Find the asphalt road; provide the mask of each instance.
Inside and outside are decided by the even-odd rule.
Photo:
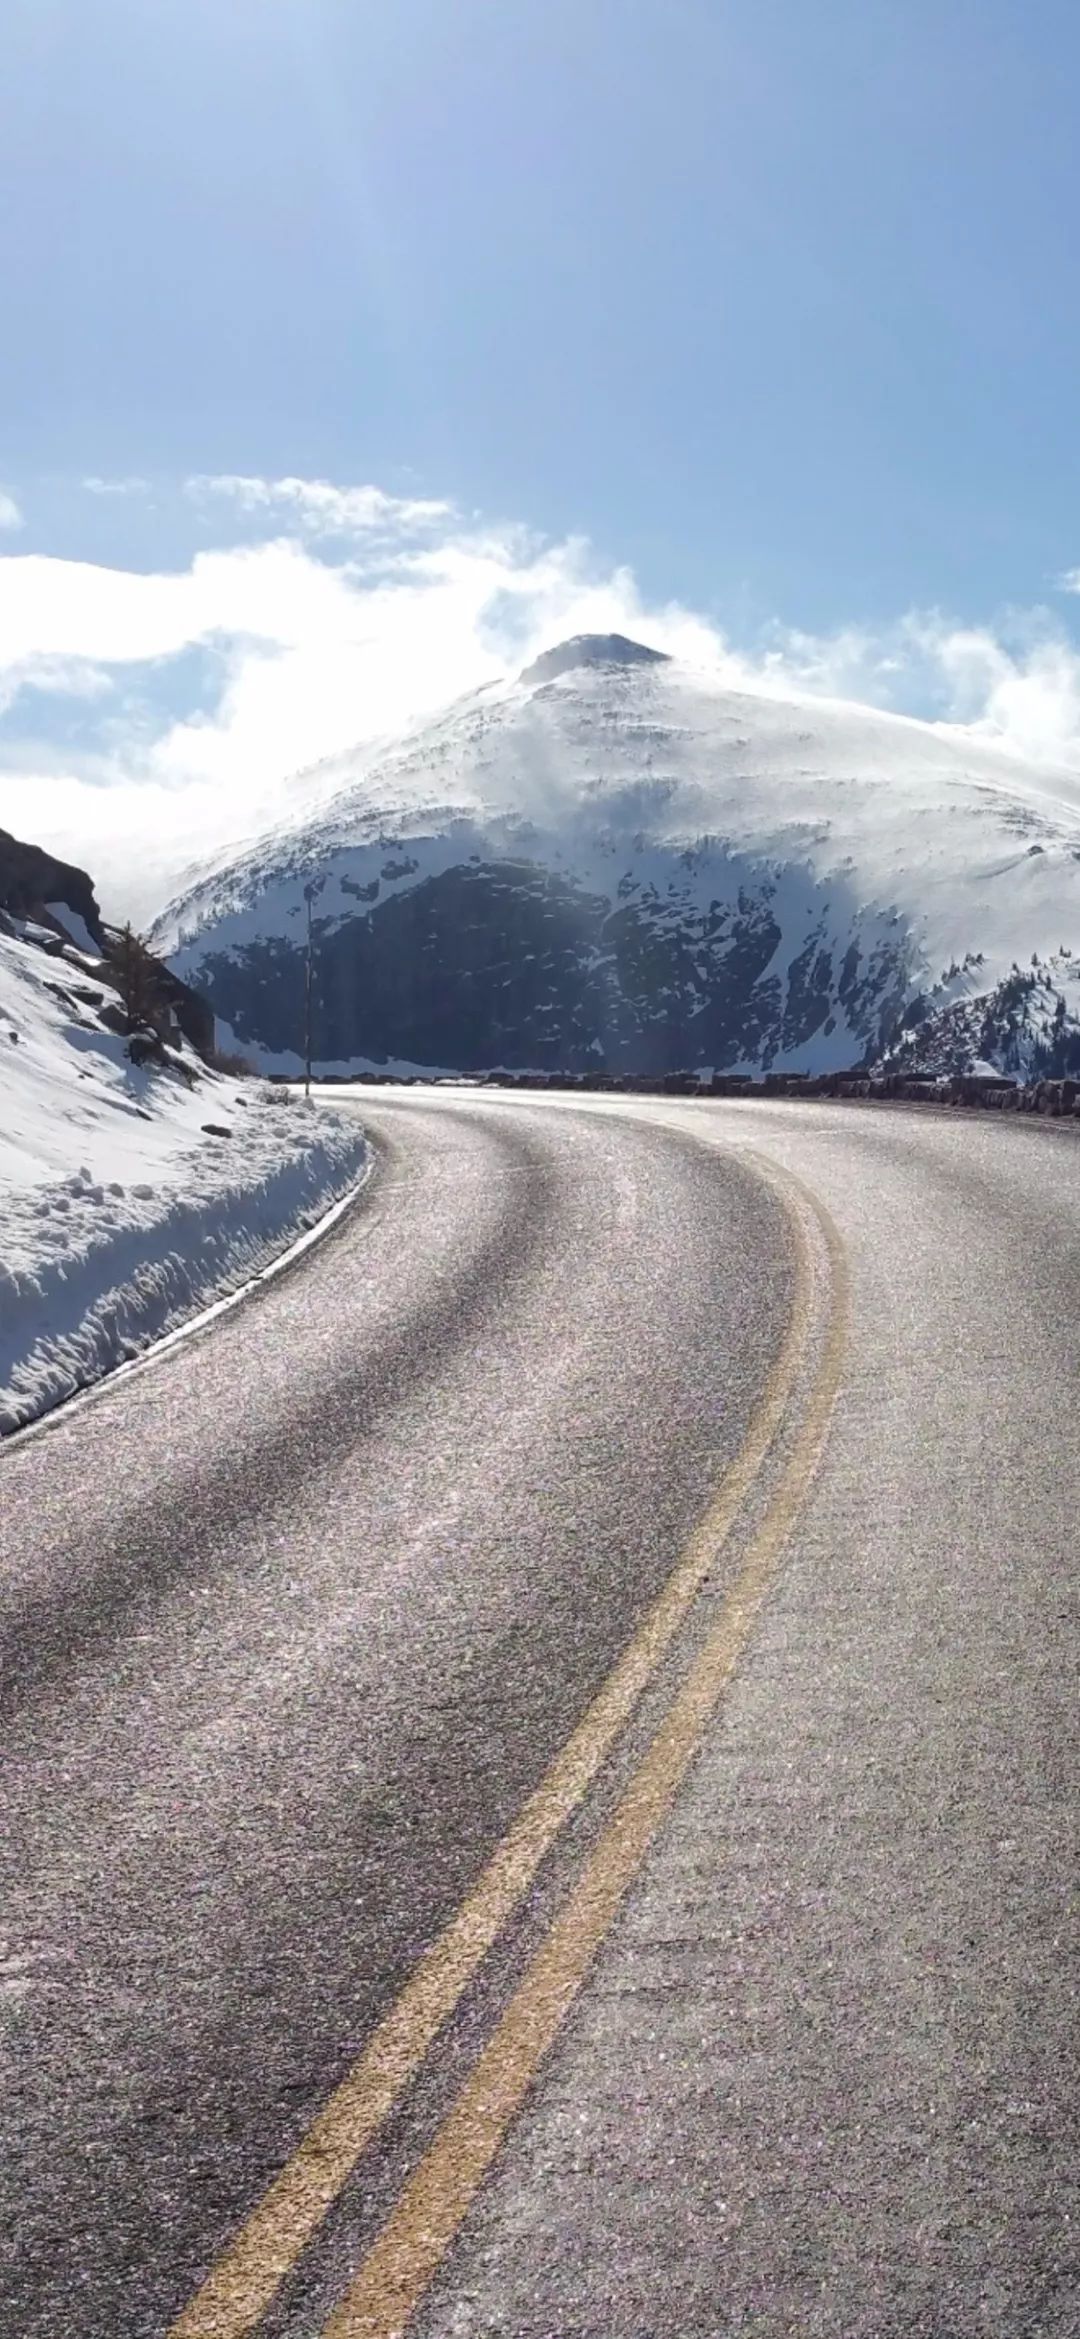
[[[381,1161],[368,1195],[304,1264],[205,1333],[0,1457],[0,2101],[0,2331],[14,2339],[237,2339],[241,2331],[367,2339],[409,2323],[424,2338],[713,2334],[1053,2338],[1080,2328],[1076,2262],[1076,1523],[1080,1493],[1080,1149],[1073,1130],[834,1106],[577,1106],[445,1092],[365,1098]],[[635,1633],[654,1636],[633,1698],[552,1820],[554,1780]],[[472,1954],[429,2037],[407,1987],[464,1905]],[[379,2030],[406,2006],[411,2042],[371,2131],[355,2128]],[[548,1833],[515,1898],[488,1883],[535,1791]],[[364,2149],[304,2144],[329,2098]],[[655,1620],[674,1583],[683,1606],[660,1637]]]

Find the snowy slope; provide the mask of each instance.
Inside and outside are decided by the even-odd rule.
[[[94,980],[92,963],[48,956],[33,941],[0,932],[0,1434],[16,1428],[259,1270],[357,1177],[365,1145],[354,1117],[268,1102],[258,1085],[212,1073],[184,1046],[171,1052],[172,1069],[142,1069],[129,1060],[126,1041],[104,1026],[97,1005],[112,997]]]
[[[154,937],[179,972],[207,991],[220,1017],[269,1063],[295,1064],[302,1041],[303,886],[316,882],[317,1056],[326,1066],[387,1062],[453,1069],[501,1065],[830,1069],[882,1054],[956,964],[981,953],[974,989],[987,996],[1035,953],[1057,964],[1070,1020],[1076,1008],[1071,953],[1080,947],[1080,777],[1030,767],[966,733],[834,702],[741,694],[705,672],[609,636],[557,646],[523,675],[477,693],[373,760],[345,757],[322,768],[323,809],[300,829],[272,834],[195,887],[160,920]]]

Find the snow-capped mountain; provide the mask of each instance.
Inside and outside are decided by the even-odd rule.
[[[617,637],[586,636],[548,651],[517,678],[485,687],[379,755],[342,756],[321,771],[322,809],[288,833],[279,830],[197,884],[157,922],[153,942],[208,998],[239,1044],[270,1067],[295,1068],[304,1045],[307,890],[313,888],[314,1058],[324,1069],[827,1070],[927,1048],[1005,1059],[1021,1071],[1063,1068],[1046,1058],[1080,1043],[1080,776],[1037,769],[965,733],[836,702],[737,692],[716,676]],[[1014,977],[1038,970],[1038,1014]]]

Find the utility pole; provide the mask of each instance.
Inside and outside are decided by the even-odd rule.
[[[312,1055],[313,957],[313,932],[312,905],[325,880],[311,881],[304,886],[304,897],[306,908],[305,1014],[305,1101],[310,1101]]]

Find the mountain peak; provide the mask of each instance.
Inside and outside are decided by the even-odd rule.
[[[565,672],[584,667],[623,666],[669,662],[667,654],[618,634],[583,634],[569,639],[545,651],[521,673],[520,680],[527,683],[539,683],[551,680]]]

